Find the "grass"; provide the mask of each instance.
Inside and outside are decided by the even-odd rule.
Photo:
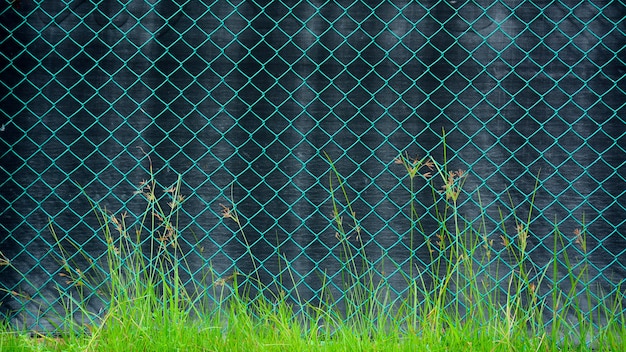
[[[274,288],[262,285],[258,275],[259,267],[244,232],[243,221],[234,204],[222,205],[222,218],[233,222],[253,264],[253,273],[236,273],[221,278],[208,267],[206,276],[188,285],[183,277],[188,264],[179,239],[178,213],[185,200],[180,191],[180,181],[165,191],[166,200],[156,191],[160,188],[153,177],[141,183],[138,193],[148,202],[143,217],[136,223],[129,220],[127,215],[114,215],[92,203],[107,249],[105,261],[106,273],[89,277],[71,265],[71,256],[60,246],[68,280],[81,287],[90,285],[110,303],[101,315],[89,312],[84,297],[65,295],[66,314],[58,336],[16,330],[7,324],[0,325],[0,351],[455,351],[554,351],[621,350],[625,333],[621,296],[597,298],[587,284],[588,263],[574,263],[563,249],[567,244],[555,225],[552,262],[543,271],[530,273],[528,247],[532,207],[526,219],[519,219],[514,213],[515,229],[502,229],[502,250],[495,250],[493,242],[463,218],[458,208],[466,175],[461,169],[453,171],[429,158],[410,158],[404,154],[395,161],[405,168],[409,179],[409,270],[405,271],[392,263],[393,269],[405,278],[407,287],[403,294],[397,294],[365,251],[359,220],[349,198],[345,182],[329,156],[331,168],[329,181],[336,237],[341,249],[341,297],[334,297],[328,288],[318,304],[302,301],[296,289],[285,293],[282,278],[273,283]],[[426,236],[417,209],[417,182],[424,182],[432,188],[434,211],[440,229],[432,236]],[[413,261],[419,241],[427,245],[430,262],[427,268]],[[488,266],[502,263],[498,256],[513,258],[512,268],[487,270]],[[556,283],[562,266],[568,273],[564,279],[572,289],[564,291]],[[585,231],[577,231],[577,245],[586,254]],[[596,316],[582,307],[597,305]],[[298,287],[286,263],[288,279]],[[323,277],[324,287],[330,287],[331,277]],[[569,318],[573,311],[575,323]]]

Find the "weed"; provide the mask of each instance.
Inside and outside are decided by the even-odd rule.
[[[240,237],[253,264],[253,273],[236,271],[220,277],[208,267],[202,277],[211,277],[210,286],[202,285],[203,280],[184,280],[183,276],[191,271],[186,254],[180,244],[180,222],[178,214],[185,200],[181,193],[181,178],[171,187],[159,187],[150,166],[150,178],[140,183],[137,195],[147,203],[139,219],[133,221],[127,213],[114,214],[90,201],[107,249],[104,258],[106,270],[97,272],[101,264],[82,252],[79,244],[64,238],[90,264],[82,268],[75,263],[76,256],[63,247],[51,220],[50,229],[55,237],[63,271],[60,277],[78,292],[77,297],[62,290],[66,304],[65,337],[60,341],[44,335],[41,339],[25,338],[25,333],[12,331],[8,326],[0,326],[0,349],[88,351],[103,350],[339,350],[414,350],[417,345],[424,350],[534,350],[603,348],[609,350],[620,348],[624,336],[621,289],[599,297],[588,287],[589,265],[585,260],[575,263],[565,249],[574,245],[584,256],[589,250],[585,227],[575,231],[569,244],[555,225],[552,263],[543,269],[534,267],[529,256],[533,194],[528,217],[520,220],[514,213],[515,227],[507,230],[502,219],[501,251],[494,249],[494,239],[488,237],[484,224],[468,222],[460,212],[467,172],[449,169],[444,150],[444,161],[440,163],[430,156],[411,158],[405,153],[394,161],[403,166],[409,179],[410,257],[416,257],[416,242],[421,236],[427,245],[430,262],[425,268],[412,261],[408,272],[393,268],[405,277],[407,289],[399,295],[385,278],[383,260],[378,268],[366,252],[363,237],[365,232],[348,195],[348,186],[330,157],[326,155],[330,168],[329,185],[332,207],[331,217],[339,250],[341,290],[339,298],[331,293],[332,277],[323,274],[320,304],[313,305],[301,299],[290,263],[277,245],[275,254],[285,266],[294,289],[286,290],[282,277],[274,279],[275,291],[262,283],[259,276],[260,263],[254,255],[243,226],[246,221],[237,210],[235,203],[221,204],[221,217],[236,224],[235,236]],[[431,187],[437,231],[434,235],[426,234],[418,208],[417,180]],[[86,303],[94,293],[108,304],[101,312],[90,312]],[[498,277],[498,265],[506,262],[504,255],[513,260],[504,279]],[[208,295],[217,303],[216,309],[209,309]],[[494,264],[496,277],[485,275]],[[558,284],[564,280],[570,289],[562,290]],[[587,311],[587,307],[597,307],[596,316]],[[251,294],[251,284],[258,288],[256,295]],[[599,328],[600,313],[606,324]],[[344,301],[344,310],[335,303],[340,300]],[[568,318],[573,311],[576,323]],[[545,314],[553,314],[547,322]]]

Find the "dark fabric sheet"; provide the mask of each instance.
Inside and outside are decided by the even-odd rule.
[[[280,274],[286,259],[304,297],[319,297],[320,272],[338,273],[340,252],[331,215],[328,153],[346,182],[369,258],[380,266],[383,252],[407,271],[409,264],[409,181],[402,166],[393,162],[399,155],[426,156],[444,163],[442,134],[445,130],[447,167],[468,171],[460,213],[501,250],[502,223],[512,232],[515,212],[519,219],[527,219],[535,190],[529,251],[536,274],[551,261],[555,223],[569,245],[574,243],[576,229],[584,229],[588,236],[592,278],[610,293],[624,277],[625,164],[625,6],[616,2],[476,1],[370,2],[275,2],[131,1],[124,6],[117,2],[35,2],[23,0],[0,5],[0,126],[0,252],[12,265],[0,266],[0,311],[30,328],[51,328],[43,317],[54,317],[59,307],[59,291],[77,290],[61,276],[64,256],[48,225],[53,222],[63,248],[67,248],[77,268],[89,266],[82,253],[98,260],[107,248],[87,196],[116,215],[125,210],[135,217],[144,211],[142,199],[133,193],[152,167],[165,189],[182,177],[182,193],[187,197],[181,216],[183,248],[194,253],[191,271],[210,267],[217,276],[252,271],[252,264],[235,226],[220,217],[221,204],[236,203],[255,257],[262,263],[261,278],[267,283]],[[436,229],[432,191],[421,181],[416,197],[424,231],[414,241],[419,266],[428,266],[428,252],[423,239],[432,238]],[[405,280],[399,275],[387,277],[400,293]],[[102,303],[92,298],[89,308],[98,313]],[[581,261],[584,253],[571,247],[573,259]]]

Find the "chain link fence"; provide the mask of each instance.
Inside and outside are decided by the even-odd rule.
[[[124,212],[130,228],[138,227],[147,205],[142,180],[156,180],[159,191],[176,185],[185,199],[177,213],[185,283],[209,289],[237,272],[257,276],[260,283],[291,292],[295,287],[303,301],[315,303],[329,286],[341,302],[345,247],[365,255],[371,268],[399,297],[406,293],[406,272],[431,270],[430,254],[441,224],[440,206],[451,202],[437,192],[446,179],[410,177],[407,163],[426,156],[448,170],[463,170],[463,189],[456,205],[464,227],[474,228],[493,253],[480,272],[504,287],[517,266],[507,247],[520,238],[516,225],[529,223],[527,252],[532,283],[557,259],[563,264],[551,284],[568,288],[567,270],[588,275],[579,285],[594,288],[589,312],[605,297],[617,295],[626,273],[625,200],[626,7],[618,1],[400,1],[374,2],[136,1],[47,1],[13,0],[0,4],[0,310],[7,319],[28,329],[54,329],[57,317],[78,308],[67,305],[67,297],[79,297],[97,315],[106,304],[98,293],[105,280],[85,282],[78,279],[106,274],[106,241],[94,210],[95,204],[120,220]],[[241,226],[223,216],[226,209],[237,210]],[[355,226],[342,230],[337,220],[353,221]],[[170,193],[158,193],[165,205]],[[498,263],[502,266],[497,274],[489,268]],[[336,175],[344,182],[345,198]]]

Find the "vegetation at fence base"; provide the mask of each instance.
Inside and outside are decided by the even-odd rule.
[[[29,331],[16,331],[7,324],[0,326],[0,351],[299,351],[444,351],[467,350],[480,351],[621,350],[626,332],[620,294],[598,298],[587,283],[587,263],[573,263],[568,256],[563,238],[555,225],[552,263],[539,273],[530,273],[527,242],[531,218],[516,219],[515,227],[501,236],[504,251],[496,251],[491,240],[468,224],[460,214],[458,205],[466,175],[462,170],[449,171],[445,162],[440,164],[430,157],[412,159],[402,154],[396,162],[405,168],[409,177],[410,249],[413,254],[420,235],[428,247],[430,265],[424,268],[411,261],[411,270],[403,273],[407,288],[401,296],[390,286],[366,252],[358,219],[349,199],[345,181],[330,158],[330,188],[336,237],[341,254],[341,297],[333,296],[329,276],[324,278],[323,296],[316,304],[301,299],[287,261],[283,258],[288,274],[265,286],[259,276],[260,264],[254,256],[244,230],[244,221],[234,204],[221,204],[221,217],[237,225],[234,233],[245,247],[253,266],[253,272],[220,276],[208,266],[202,280],[187,280],[184,274],[191,271],[180,240],[178,214],[185,200],[180,191],[180,181],[162,193],[153,175],[141,184],[137,194],[147,201],[143,218],[133,221],[124,214],[111,214],[97,204],[92,204],[108,249],[105,256],[106,272],[87,277],[84,270],[77,270],[68,251],[59,246],[67,280],[78,288],[90,288],[109,303],[103,311],[92,313],[86,303],[91,298],[64,294],[66,314],[57,336]],[[431,186],[439,230],[432,238],[425,236],[416,205],[416,182],[420,179]],[[514,260],[514,266],[505,268],[508,274],[484,275],[486,265],[495,265],[494,257],[505,254]],[[559,267],[567,268],[566,280],[572,289],[564,291],[557,286]],[[585,253],[587,249],[584,229],[577,231],[577,244]],[[283,280],[292,280],[294,290],[285,293]],[[595,315],[582,308],[597,305]]]

